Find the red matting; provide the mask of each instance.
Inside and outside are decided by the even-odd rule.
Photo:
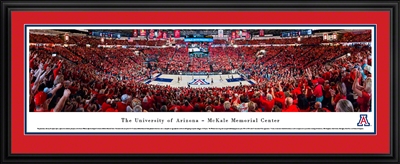
[[[389,25],[390,20],[389,12],[264,12],[74,12],[12,12],[11,19],[12,39],[12,68],[12,86],[11,150],[13,154],[27,153],[32,154],[50,154],[59,153],[63,154],[76,153],[114,153],[118,154],[147,153],[248,153],[254,154],[265,153],[271,154],[292,153],[296,154],[321,153],[361,153],[388,154],[390,150],[390,122],[389,118],[390,102],[389,86],[390,82]],[[146,136],[112,135],[102,136],[94,135],[64,136],[60,135],[40,136],[24,136],[24,105],[23,101],[24,93],[24,76],[23,72],[24,64],[24,24],[301,24],[305,25],[310,24],[377,24],[377,69],[378,73],[377,82],[377,135],[346,135],[340,136],[330,135],[296,135],[232,136],[207,136],[201,135],[193,136]]]

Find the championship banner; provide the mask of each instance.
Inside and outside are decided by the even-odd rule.
[[[218,37],[221,38],[223,37],[223,30],[218,30]]]
[[[138,37],[138,33],[136,29],[134,30],[133,31],[133,37]]]
[[[159,30],[157,35],[157,39],[161,39],[163,35],[162,30]]]
[[[232,39],[233,41],[236,37],[236,32],[232,32]]]
[[[146,36],[146,32],[143,28],[140,32],[140,36]]]
[[[174,37],[176,38],[180,38],[180,30],[175,30],[174,33]]]
[[[162,38],[163,37],[163,33],[162,30],[159,30],[158,33],[158,38]]]
[[[327,34],[325,32],[323,35],[323,40],[327,40],[328,38],[327,39]]]
[[[163,39],[167,39],[167,32],[163,32],[163,37],[162,35]]]
[[[241,36],[246,37],[247,37],[247,32],[245,31],[243,31]]]
[[[250,33],[248,32],[246,32],[246,39],[249,40],[250,38]]]
[[[153,39],[154,37],[154,29],[152,29],[150,30],[149,39]]]
[[[260,30],[259,35],[260,37],[264,37],[264,30]]]
[[[236,38],[240,38],[241,37],[240,33],[242,32],[240,30],[236,30]]]
[[[335,34],[337,33],[333,34],[333,40],[336,40],[337,38],[337,34]]]

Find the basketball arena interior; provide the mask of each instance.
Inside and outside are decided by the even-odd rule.
[[[371,112],[372,80],[374,76],[372,30],[357,29],[215,29],[56,29],[52,30],[36,29],[29,30],[29,52],[25,55],[30,64],[26,69],[29,100],[29,112]]]

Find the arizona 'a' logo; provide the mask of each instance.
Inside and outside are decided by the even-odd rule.
[[[195,79],[192,81],[188,83],[191,85],[209,85],[211,84],[204,79]]]
[[[360,119],[357,125],[358,126],[370,126],[370,122],[369,124],[367,117],[367,114],[360,114]]]

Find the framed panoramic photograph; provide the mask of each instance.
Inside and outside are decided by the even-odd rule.
[[[291,3],[255,2],[236,2],[232,3],[212,2],[142,2],[108,3],[104,2],[82,3],[65,2],[61,3],[23,3],[12,1],[2,3],[2,80],[2,130],[3,162],[180,162],[345,162],[398,162],[398,100],[398,34],[398,2],[295,2]]]

